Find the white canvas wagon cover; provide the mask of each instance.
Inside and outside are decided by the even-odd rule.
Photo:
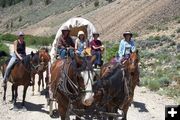
[[[57,33],[53,43],[52,46],[52,48],[50,52],[51,58],[54,58],[55,48],[55,46],[60,36],[61,36],[63,27],[65,26],[69,27],[70,31],[71,31],[70,34],[72,36],[77,36],[77,34],[80,30],[84,31],[85,34],[87,39],[90,41],[92,40],[92,33],[95,32],[96,32],[96,30],[93,24],[89,21],[88,20],[81,17],[74,17],[68,20],[64,23],[62,24]]]

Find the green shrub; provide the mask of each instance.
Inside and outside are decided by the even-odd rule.
[[[140,55],[141,57],[139,58],[148,58],[156,56],[157,55],[153,52],[149,52],[148,50],[143,50],[145,51],[140,51]]]
[[[180,23],[180,16],[176,16],[175,19],[177,22],[178,23]]]
[[[169,86],[170,82],[169,78],[165,76],[162,77],[158,79],[158,80],[160,84],[161,87],[165,87]]]
[[[179,54],[177,55],[176,56],[177,60],[180,60],[180,54]]]
[[[19,17],[18,21],[21,22],[22,20],[22,16],[19,16]]]
[[[180,97],[179,95],[176,99],[177,103],[180,104]]]
[[[119,44],[110,43],[108,42],[103,43],[105,44],[106,48],[106,52],[107,53],[103,54],[103,59],[104,59],[108,61],[114,56],[117,54],[119,48]]]
[[[154,25],[150,25],[147,29],[150,30],[154,30],[156,27]]]
[[[99,0],[97,0],[94,2],[94,6],[97,7],[99,6]]]
[[[148,88],[153,91],[155,91],[159,90],[160,86],[160,83],[156,80],[150,80],[148,84]]]
[[[17,36],[12,34],[8,34],[10,33],[2,35],[1,40],[6,41],[12,42],[17,39]]]
[[[176,35],[175,34],[171,34],[171,37],[175,37]]]
[[[29,6],[33,5],[33,0],[29,0]]]
[[[9,53],[9,47],[1,42],[0,43],[0,50],[5,51],[8,55]]]
[[[138,37],[139,36],[137,32],[133,32],[133,37]]]
[[[51,2],[51,0],[45,0],[44,3],[45,1],[45,5],[49,5]]]
[[[145,78],[140,81],[141,83],[141,85],[146,86],[148,85],[149,81],[150,80],[146,78],[145,80]]]
[[[180,28],[179,28],[175,31],[178,33],[180,33]]]
[[[108,1],[110,3],[114,1],[112,0],[105,0]]]
[[[31,45],[34,46],[32,45],[36,46],[40,45],[41,46],[48,46],[50,43],[51,45],[54,39],[54,36],[46,37],[42,37],[29,35],[25,35],[25,39],[26,43],[27,46]],[[3,41],[1,40],[5,41],[14,42],[12,41],[17,40],[18,37],[16,35],[10,34],[5,34],[0,36],[0,41]]]
[[[173,88],[167,87],[165,88],[164,89],[163,94],[167,95],[171,97],[179,97],[180,95],[180,89]]]
[[[147,38],[147,40],[160,40],[160,36],[149,36],[151,37]]]

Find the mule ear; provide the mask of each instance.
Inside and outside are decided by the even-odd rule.
[[[96,59],[96,56],[94,54],[91,58],[90,62],[91,62],[92,65]]]

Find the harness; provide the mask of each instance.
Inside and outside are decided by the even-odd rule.
[[[90,76],[90,72],[94,72],[95,71],[91,70],[86,61],[84,61],[82,66],[79,68],[73,66],[77,66],[76,65],[74,61],[67,62],[65,59],[64,61],[64,65],[63,63],[62,69],[60,75],[61,73],[61,76],[59,80],[58,86],[58,90],[70,99],[71,102],[74,102],[80,99],[81,99],[82,94],[85,93],[90,92],[94,92],[90,90],[86,90],[86,88],[82,88],[82,87],[78,85],[78,79],[82,79],[81,75],[80,77],[80,72],[84,71],[82,70],[87,70],[88,72],[88,79],[86,83],[85,84],[86,87],[89,82],[90,81],[92,85],[93,81]],[[73,79],[70,78],[68,74],[69,70],[72,65],[74,70]],[[71,89],[71,90],[69,89],[70,87]]]

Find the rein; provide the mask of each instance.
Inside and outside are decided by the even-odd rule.
[[[71,66],[73,66],[73,61],[71,61],[71,62],[67,64],[67,62],[65,61],[62,68],[62,78],[60,78],[60,81],[58,86],[59,86],[60,91],[61,91],[67,96],[70,98],[71,98],[75,97],[76,101],[79,97],[80,99],[80,93],[85,93],[89,92],[91,93],[94,91],[90,90],[86,90],[86,88],[82,88],[79,86],[77,80],[79,76],[81,79],[81,76],[79,75],[81,71],[86,70],[88,71],[88,79],[86,83],[85,84],[86,87],[90,81],[92,84],[93,80],[91,78],[90,72],[93,72],[93,70],[91,70],[89,65],[88,65],[86,60],[86,62],[82,62],[85,63],[79,68],[74,69],[75,73],[73,77],[75,79],[71,79],[68,74],[70,67]],[[69,90],[67,84],[67,83],[69,84],[72,90],[72,91]],[[64,66],[67,65],[67,67]]]

